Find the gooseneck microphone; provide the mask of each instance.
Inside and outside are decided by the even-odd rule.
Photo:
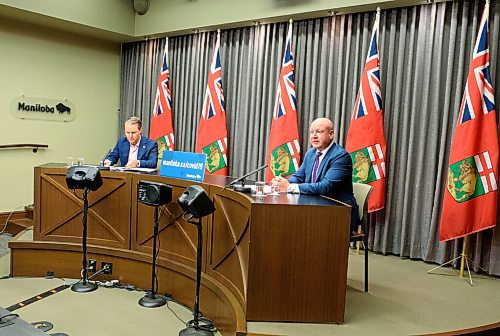
[[[225,186],[223,190],[228,187],[233,187],[233,190],[244,193],[250,193],[252,188],[245,186],[244,179],[268,167],[268,164],[266,164],[234,180]],[[241,181],[241,185],[237,185],[235,184]]]
[[[101,170],[108,170],[111,168],[109,167],[104,165],[104,163],[108,155],[111,153],[112,149],[109,149],[105,155],[103,157],[99,164],[98,168]]]

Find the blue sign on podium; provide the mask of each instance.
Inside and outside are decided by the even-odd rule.
[[[162,156],[160,167],[160,176],[176,178],[202,182],[204,178],[206,159],[206,153],[198,153],[164,150]]]

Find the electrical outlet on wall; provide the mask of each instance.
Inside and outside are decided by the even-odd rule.
[[[103,274],[111,275],[112,273],[112,268],[113,264],[110,262],[103,262],[101,263],[101,267],[103,270]]]

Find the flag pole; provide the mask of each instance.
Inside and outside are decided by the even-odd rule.
[[[462,250],[460,268],[460,277],[463,277],[464,273],[464,268],[465,264],[467,264],[467,268],[470,276],[470,274],[467,259],[467,250],[468,246],[469,235],[468,235],[464,237]]]
[[[469,234],[464,237],[461,256],[460,271],[459,276],[463,278],[464,276],[464,266],[466,266],[470,285],[473,286],[473,282],[469,266],[469,262],[468,261],[470,260],[467,255],[468,244],[469,240]]]

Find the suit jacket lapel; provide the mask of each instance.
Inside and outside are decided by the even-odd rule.
[[[143,154],[144,156],[145,150],[145,139],[141,137],[138,148],[137,159],[138,160],[142,159]]]
[[[128,140],[126,139],[125,139],[123,147],[123,151],[122,155],[123,159],[122,164],[124,167],[128,162],[128,160],[130,148],[130,144]]]
[[[327,163],[335,150],[336,146],[336,143],[333,143],[333,144],[324,156],[323,159],[322,159],[318,169],[317,181],[320,181],[323,176],[324,176],[325,168],[327,165]]]
[[[310,163],[310,169],[309,167],[306,171],[305,183],[311,183],[312,175],[312,171],[314,164],[315,155],[316,151],[313,151],[313,152],[309,159]],[[306,163],[305,161],[304,164]],[[309,164],[308,162],[307,164]]]

